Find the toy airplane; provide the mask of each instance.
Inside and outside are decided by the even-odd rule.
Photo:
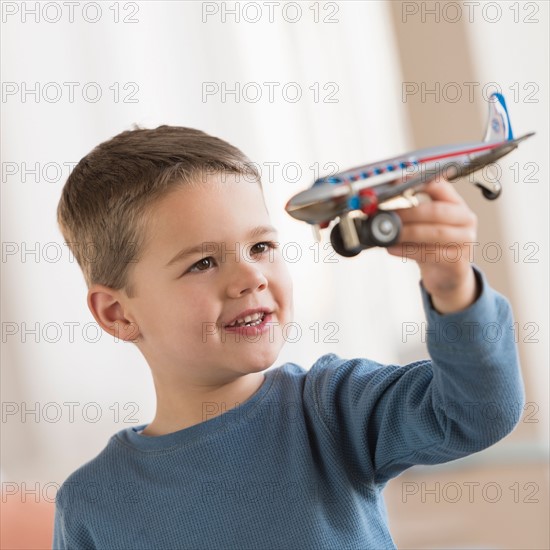
[[[535,132],[514,138],[503,95],[495,93],[489,99],[489,119],[483,141],[416,150],[404,155],[357,167],[315,181],[312,187],[292,197],[285,206],[286,211],[294,218],[313,225],[316,237],[320,238],[319,229],[326,229],[334,219],[340,218],[332,229],[330,237],[333,248],[338,254],[348,257],[355,256],[365,249],[375,246],[386,247],[396,243],[399,237],[401,226],[400,218],[392,210],[399,198],[407,200],[409,206],[416,206],[419,200],[414,196],[425,184],[439,177],[453,180],[473,173],[505,156],[516,148],[520,142],[532,136]],[[498,181],[474,181],[488,200],[498,199],[502,188]]]

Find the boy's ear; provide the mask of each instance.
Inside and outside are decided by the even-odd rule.
[[[114,337],[121,340],[126,341],[136,342],[139,335],[139,328],[137,324],[126,317],[123,307],[119,300],[119,292],[101,284],[94,284],[88,289],[87,303],[90,310],[95,319],[102,329]]]

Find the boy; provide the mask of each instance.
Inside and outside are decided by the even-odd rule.
[[[293,318],[292,287],[263,199],[259,176],[241,151],[219,139],[185,127],[129,130],[98,146],[76,166],[64,187],[57,216],[66,242],[93,242],[100,253],[94,262],[87,262],[78,246],[72,245],[88,286],[88,306],[100,326],[108,333],[136,344],[151,368],[157,397],[157,412],[151,423],[118,431],[99,455],[75,471],[63,484],[57,495],[54,548],[149,549],[201,548],[268,549],[342,549],[393,548],[381,492],[388,480],[414,464],[435,464],[463,457],[494,444],[515,428],[524,398],[513,334],[513,321],[508,301],[489,287],[483,275],[470,264],[465,248],[458,262],[437,261],[432,254],[415,255],[421,270],[421,290],[428,326],[430,359],[403,366],[384,366],[365,359],[343,359],[334,354],[322,355],[309,370],[290,363],[271,369],[284,342],[281,329]],[[401,243],[429,246],[475,242],[476,219],[449,182],[438,181],[424,188],[434,201],[399,212],[403,222]],[[503,333],[499,339],[484,340],[481,327],[496,322]],[[484,404],[497,404],[503,413],[496,418],[482,414]],[[401,244],[388,250],[391,254],[402,255]],[[450,322],[462,332],[445,331]]]

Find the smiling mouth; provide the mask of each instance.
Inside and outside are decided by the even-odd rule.
[[[260,313],[256,313],[237,320],[227,326],[227,328],[234,327],[251,327],[259,325],[262,323],[266,315],[265,311]]]

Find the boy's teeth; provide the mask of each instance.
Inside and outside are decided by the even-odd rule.
[[[262,313],[256,313],[254,314],[245,316],[244,318],[240,318],[230,325],[231,326],[237,326],[247,324],[255,325],[260,324],[260,323],[263,318],[264,314]]]

